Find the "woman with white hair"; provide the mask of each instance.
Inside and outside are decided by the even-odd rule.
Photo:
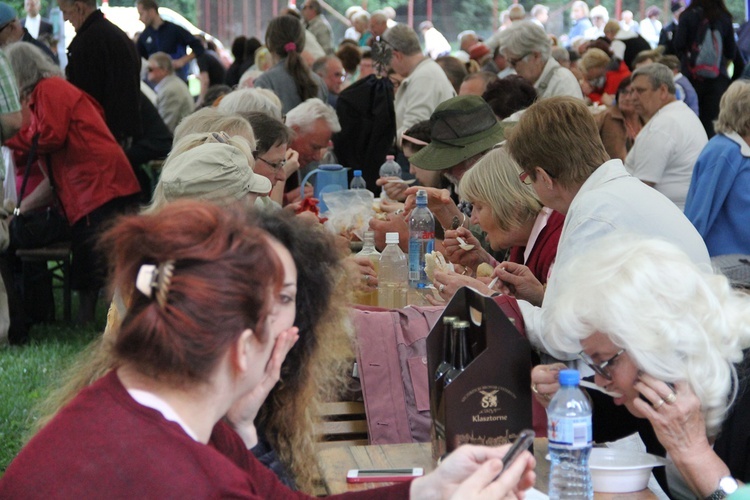
[[[672,495],[679,496],[680,489],[689,488],[688,496],[702,498],[724,498],[736,489],[738,481],[750,481],[750,378],[750,295],[732,290],[725,276],[710,274],[695,265],[684,252],[667,242],[625,234],[614,234],[604,238],[555,273],[555,303],[546,304],[545,320],[549,342],[567,352],[580,352],[581,359],[594,371],[596,384],[615,394],[614,405],[624,405],[633,416],[647,420],[671,461],[667,469],[667,479]],[[550,397],[558,388],[556,368],[538,365],[532,372],[532,387],[540,402],[547,405]]]
[[[721,99],[719,115],[714,127],[717,134],[707,143],[695,164],[686,201],[685,212],[704,240],[711,256],[738,253],[750,255],[750,234],[747,230],[747,222],[750,215],[750,198],[747,188],[750,184],[750,80],[737,80],[730,86]]]

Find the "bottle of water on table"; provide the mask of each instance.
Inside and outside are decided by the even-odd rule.
[[[549,495],[550,499],[593,499],[593,490],[589,466],[589,457],[592,447],[592,410],[590,401],[579,387],[580,376],[578,370],[561,370],[559,374],[560,389],[552,399],[547,410],[549,449],[551,460]]]
[[[409,285],[411,289],[421,292],[431,283],[425,272],[425,254],[430,253],[434,250],[435,238],[435,224],[434,217],[427,205],[427,192],[421,188],[417,193],[416,200],[416,207],[411,213],[409,219]]]
[[[354,190],[355,189],[360,189],[365,190],[367,189],[366,182],[362,176],[362,170],[354,170],[352,179],[350,183],[350,189]]]
[[[407,294],[408,282],[407,277],[408,271],[407,258],[399,246],[399,233],[395,232],[388,232],[386,235],[386,246],[381,254],[379,263],[378,276],[378,306],[393,309],[402,308],[407,305]]]
[[[387,155],[385,163],[382,164],[379,171],[379,177],[396,177],[401,178],[402,171],[400,165],[395,161],[395,157],[392,155]],[[387,200],[389,199],[387,195],[386,190],[383,188],[380,195],[381,199]]]

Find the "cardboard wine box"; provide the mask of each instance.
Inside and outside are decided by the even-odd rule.
[[[436,460],[465,443],[494,446],[513,441],[522,430],[532,427],[531,362],[531,346],[525,336],[520,333],[494,300],[464,286],[456,293],[427,337],[427,351],[430,401],[433,424],[433,455]],[[447,386],[443,387],[442,379],[436,383],[435,373],[443,358],[445,328],[441,318],[453,315],[469,322],[468,337],[472,359],[466,368]]]

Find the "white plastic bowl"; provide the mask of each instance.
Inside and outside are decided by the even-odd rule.
[[[593,448],[590,457],[589,461],[594,491],[604,493],[621,493],[641,491],[647,487],[651,473],[653,467],[666,465],[666,460],[658,456],[613,448]]]

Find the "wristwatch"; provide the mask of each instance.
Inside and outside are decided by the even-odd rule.
[[[739,486],[737,482],[732,476],[727,476],[720,479],[718,487],[713,493],[706,498],[706,500],[718,500],[726,498],[737,490]]]

